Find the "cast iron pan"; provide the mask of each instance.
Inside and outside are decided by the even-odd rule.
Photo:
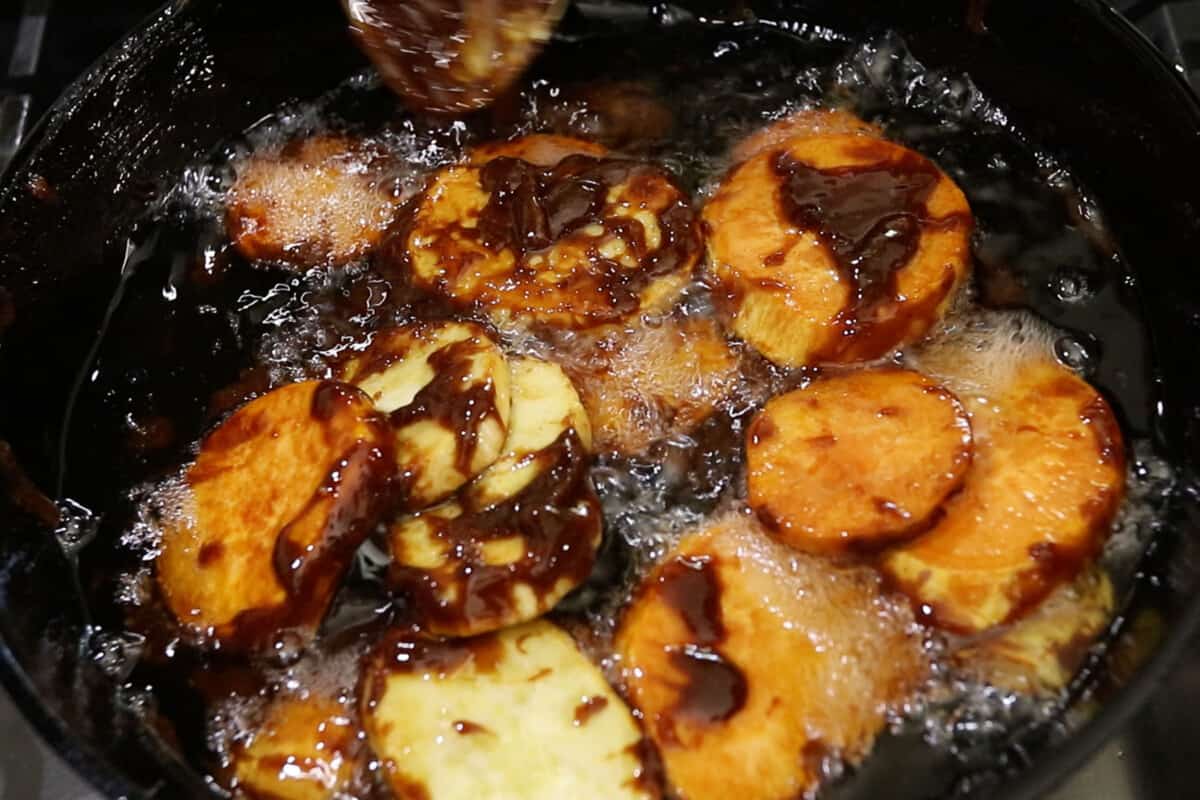
[[[1120,661],[1093,664],[1096,677],[1085,686],[1094,717],[1066,738],[1032,731],[997,756],[994,777],[979,783],[979,794],[1034,798],[1075,768],[1147,698],[1200,621],[1200,502],[1189,489],[1200,452],[1200,377],[1192,341],[1200,332],[1200,204],[1200,104],[1156,51],[1116,14],[1095,0],[1011,0],[970,9],[960,0],[894,3],[761,0],[748,5],[761,19],[823,25],[854,37],[893,28],[926,66],[968,73],[1033,140],[1062,159],[1096,196],[1132,274],[1103,275],[1144,322],[1147,333],[1106,337],[1106,361],[1149,372],[1134,379],[1103,366],[1094,380],[1120,403],[1128,432],[1151,438],[1180,470],[1182,490],[1143,563],[1137,586],[1117,623]],[[65,474],[58,450],[64,411],[80,366],[86,362],[117,285],[129,230],[164,180],[210,153],[216,144],[288,102],[319,95],[364,67],[334,0],[181,0],[165,7],[74,84],[31,136],[0,188],[0,436],[35,483],[103,510],[129,475],[87,439],[73,447]],[[7,492],[0,493],[0,679],[44,736],[109,796],[177,798],[215,795],[115,693],[104,658],[80,643],[86,623],[71,558],[41,522]],[[921,762],[921,747],[885,737],[878,746],[908,766],[881,776],[868,764],[844,795],[869,797],[892,796],[906,779],[919,781],[917,795],[940,793],[936,765]],[[625,25],[655,47],[655,27],[687,15],[662,5],[579,3],[567,25]],[[678,52],[678,61],[707,58],[707,53]],[[12,465],[0,473],[11,490]]]

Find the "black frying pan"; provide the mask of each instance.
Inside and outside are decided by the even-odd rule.
[[[102,436],[72,447],[64,472],[59,449],[65,406],[110,307],[131,228],[160,184],[284,102],[315,96],[366,65],[348,37],[337,3],[329,0],[178,0],[148,21],[70,88],[32,135],[0,187],[0,434],[16,454],[0,470],[6,490],[17,485],[15,464],[52,495],[63,477],[62,491],[102,510],[131,473],[100,446]],[[1200,104],[1151,46],[1115,13],[1093,0],[1011,0],[970,8],[961,0],[897,3],[760,1],[747,4],[764,20],[825,25],[852,37],[887,28],[900,31],[917,57],[931,67],[967,72],[1036,142],[1062,158],[1098,199],[1132,274],[1106,274],[1121,308],[1144,321],[1144,329],[1104,337],[1105,349],[1095,381],[1119,402],[1127,431],[1151,437],[1190,486],[1200,452],[1200,371],[1195,369],[1193,339],[1200,331],[1200,274],[1192,263],[1200,248],[1200,157]],[[74,549],[65,550],[46,528],[46,511],[19,492],[0,492],[0,679],[45,736],[104,792],[116,796],[177,798],[212,796],[206,785],[129,706],[138,698],[117,695],[108,661],[78,644],[87,619],[73,575]],[[1200,622],[1200,503],[1186,490],[1177,495],[1118,623],[1123,643],[1072,696],[1086,696],[1094,717],[1064,737],[1041,730],[1018,731],[987,777],[976,780],[978,793],[1033,798],[1074,769],[1147,698]],[[865,797],[895,796],[903,776],[870,767],[904,760],[907,775],[920,775],[913,797],[947,792],[957,777],[925,762],[920,744],[884,737],[880,758],[840,793]],[[687,15],[636,4],[580,3],[565,22],[572,35],[618,26],[656,47],[658,26]],[[174,378],[199,393],[206,374],[202,347],[191,350],[194,367]],[[1103,333],[1118,319],[1101,314],[1080,324]],[[1046,312],[1045,301],[1032,292],[1025,303]],[[680,51],[677,60],[705,59],[708,53]]]

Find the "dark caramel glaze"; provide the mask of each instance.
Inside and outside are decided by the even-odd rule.
[[[429,363],[436,373],[434,379],[417,393],[411,403],[392,412],[388,417],[390,424],[396,427],[404,427],[420,420],[431,420],[455,435],[455,467],[464,474],[469,474],[477,443],[479,427],[487,417],[498,414],[495,397],[495,388],[491,382],[479,383],[473,379],[472,366],[473,358],[487,349],[488,344],[478,339],[468,339],[445,347],[431,355]]]
[[[273,559],[274,573],[288,596],[280,607],[252,609],[240,613],[230,624],[231,633],[221,638],[241,650],[261,650],[270,646],[283,631],[295,629],[311,633],[321,622],[337,588],[350,565],[353,555],[391,504],[391,469],[394,461],[387,436],[376,436],[374,442],[360,442],[338,459],[305,508],[279,532],[274,544]],[[325,421],[341,409],[361,403],[362,393],[354,386],[326,380],[313,394],[311,413],[314,419]],[[320,536],[311,545],[295,541],[292,529],[312,509],[331,500],[331,508]],[[225,446],[236,446],[236,436],[223,441]],[[219,560],[220,553],[209,554],[208,561]],[[207,554],[199,553],[202,562]]]
[[[920,303],[897,299],[896,273],[910,262],[920,246],[922,231],[931,228],[963,228],[969,230],[974,221],[965,213],[931,219],[925,204],[943,175],[933,163],[913,151],[906,151],[897,159],[891,146],[865,139],[856,155],[880,158],[873,165],[818,169],[791,157],[785,149],[777,152],[771,166],[780,180],[779,202],[785,218],[798,228],[817,233],[833,257],[844,280],[852,287],[851,301],[834,322],[839,334],[817,355],[834,361],[847,356],[875,357],[899,340],[915,319],[936,319],[938,308],[956,280],[953,268],[948,265],[940,286]]]
[[[663,168],[636,161],[574,154],[547,168],[511,157],[494,158],[479,168],[479,185],[488,198],[475,227],[452,223],[437,229],[420,229],[433,240],[426,248],[444,255],[439,265],[444,271],[433,288],[450,296],[459,305],[499,305],[525,294],[535,299],[527,314],[539,317],[536,301],[553,291],[557,315],[568,313],[578,321],[573,327],[588,327],[622,318],[640,309],[642,291],[658,278],[690,268],[698,259],[703,245],[699,221],[684,192]],[[456,286],[461,277],[474,271],[474,258],[459,256],[463,242],[474,242],[490,253],[513,252],[516,268],[469,293]],[[649,249],[644,226],[638,220],[605,212],[607,194],[616,187],[624,187],[631,204],[658,202],[667,193],[672,199],[656,216],[661,245]],[[421,227],[415,206],[407,212],[411,219],[397,223],[377,261],[385,272],[409,273],[408,234]],[[584,256],[550,287],[536,279],[544,269],[532,265],[529,260],[561,245],[577,248]],[[633,269],[601,254],[599,244],[612,238],[619,239],[638,264]],[[580,232],[582,228],[599,225],[607,236],[596,238]]]
[[[574,710],[573,719],[573,723],[576,727],[580,727],[584,725],[596,714],[604,710],[608,705],[608,699],[602,696],[589,696],[579,703]]]
[[[670,712],[657,721],[663,741],[675,742],[674,722],[679,719],[698,725],[715,724],[731,717],[743,707],[747,697],[748,685],[740,669],[722,655],[718,648],[726,636],[721,607],[721,589],[714,558],[681,556],[663,566],[651,590],[659,594],[663,601],[677,613],[688,631],[691,641],[681,646],[668,646],[671,662],[683,681],[677,686],[678,698]]]
[[[449,559],[449,575],[392,562],[389,574],[391,584],[408,598],[415,624],[435,623],[440,630],[465,629],[507,619],[511,613],[511,589],[516,582],[527,585],[538,595],[547,596],[563,578],[578,584],[591,572],[602,527],[602,512],[588,476],[589,457],[573,428],[534,456],[544,465],[536,478],[513,498],[486,508],[472,507],[469,492],[462,494],[463,515],[451,520],[436,520],[436,535]],[[515,563],[500,566],[485,564],[480,546],[489,541],[515,535],[523,539],[525,555]],[[437,590],[441,583],[451,581],[461,585],[457,601],[448,603]]]

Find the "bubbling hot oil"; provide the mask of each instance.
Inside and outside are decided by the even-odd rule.
[[[172,304],[195,303],[198,314],[217,320],[233,354],[225,374],[240,376],[217,410],[226,410],[252,394],[296,380],[329,377],[335,360],[368,344],[373,331],[413,317],[401,293],[364,262],[300,273],[242,261],[223,240],[223,200],[239,160],[277,150],[292,139],[331,130],[348,133],[393,154],[402,196],[418,191],[425,176],[478,141],[543,130],[607,137],[619,150],[668,166],[701,204],[728,168],[730,146],[767,124],[804,108],[845,107],[884,129],[886,136],[930,155],[965,191],[976,215],[975,276],[969,298],[934,332],[933,341],[888,359],[936,371],[938,353],[989,354],[989,369],[1029,352],[1048,353],[1105,389],[1122,415],[1130,449],[1128,495],[1101,559],[1122,597],[1132,584],[1135,565],[1158,526],[1175,483],[1172,470],[1149,446],[1145,335],[1122,289],[1128,273],[1094,203],[1062,164],[1028,145],[1005,116],[967,77],[927,71],[893,35],[852,47],[830,34],[797,39],[785,33],[748,29],[663,32],[711,55],[686,66],[662,63],[639,42],[599,39],[549,49],[544,67],[554,78],[532,75],[523,91],[500,112],[453,123],[426,123],[396,113],[393,98],[369,76],[357,76],[322,99],[280,111],[181,176],[152,211],[148,226],[174,233],[161,261],[197,264],[190,274],[168,267],[161,296]],[[745,495],[742,443],[746,424],[768,397],[808,381],[805,371],[786,372],[748,353],[739,384],[699,430],[660,441],[640,458],[601,457],[590,473],[605,510],[606,537],[595,572],[555,613],[614,680],[620,671],[611,647],[616,620],[641,577],[691,528],[739,503]],[[234,746],[252,730],[264,697],[275,691],[319,690],[351,704],[358,658],[396,609],[384,582],[387,549],[369,541],[358,555],[315,645],[304,653],[284,642],[260,665],[253,688],[207,697],[201,746],[188,750],[205,765],[227,766]],[[954,643],[931,631],[927,643],[937,665],[925,689],[893,718],[893,736],[913,732],[950,763],[951,787],[965,792],[978,772],[1005,768],[993,758],[1021,731],[1063,719],[1061,698],[1035,699],[972,682],[940,658]],[[115,583],[116,605],[128,613],[154,605],[152,569],[164,514],[180,513],[185,495],[179,475],[138,486],[128,496],[132,515],[117,548],[131,556]],[[97,651],[119,681],[134,672],[142,644],[115,630],[96,640]],[[124,685],[142,713],[176,706],[149,669]],[[525,330],[500,332],[509,351],[537,355],[571,351],[571,333],[552,343]],[[676,314],[705,317],[714,313],[704,284],[690,286]],[[187,279],[223,284],[220,308],[209,295],[174,290]],[[212,405],[181,430],[195,441],[216,416]],[[655,111],[625,118],[613,99],[632,96]],[[595,63],[618,64],[622,74],[598,82],[592,78]],[[163,654],[169,663],[181,646],[173,642]],[[141,685],[159,699],[147,703]]]

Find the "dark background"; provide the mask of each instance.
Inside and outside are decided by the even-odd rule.
[[[161,0],[0,0],[0,169],[4,166],[28,129],[68,83],[139,20],[159,5]],[[1194,777],[1200,770],[1200,638],[1159,689],[1153,701],[1081,771],[1050,796],[1050,800],[1172,800],[1199,796]],[[99,796],[43,744],[0,689],[0,800],[100,800]],[[1115,5],[1133,20],[1195,85],[1200,85],[1200,1],[1171,3],[1118,1]]]

